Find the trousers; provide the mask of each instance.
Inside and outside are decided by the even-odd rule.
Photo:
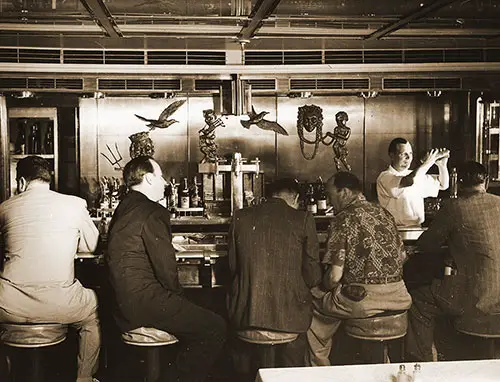
[[[56,323],[67,324],[76,329],[79,345],[77,360],[77,382],[92,382],[92,376],[97,372],[101,341],[100,323],[97,312],[97,298],[94,291],[83,287],[76,279],[73,283],[60,285],[55,284],[42,286],[19,286],[4,282],[0,284],[2,291],[2,306],[0,310],[0,321],[14,323]]]
[[[385,311],[396,310],[404,310],[409,308],[411,304],[411,298],[403,281],[387,284],[362,284],[367,294],[361,301],[354,301],[345,296],[341,293],[342,285],[340,284],[331,291],[327,292],[322,298],[317,298],[313,300],[313,317],[310,327],[307,332],[308,347],[305,358],[306,366],[330,366],[330,362],[329,358],[332,346],[332,338],[338,329],[343,320],[351,318],[360,318],[369,317]]]
[[[155,320],[150,325],[174,335],[179,339],[179,349],[174,364],[169,368],[166,380],[173,382],[197,382],[205,380],[218,357],[227,338],[227,325],[224,319],[216,313],[195,304],[180,296],[176,302],[179,306],[174,315],[166,313],[162,316],[158,311],[155,315]]]

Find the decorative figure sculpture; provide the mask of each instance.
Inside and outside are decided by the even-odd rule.
[[[211,109],[206,109],[208,110],[203,110],[203,114],[205,121],[206,125],[199,131],[199,142],[200,150],[204,155],[200,163],[211,162],[216,162],[219,157],[217,153],[218,147],[215,141],[215,129],[218,127],[226,127],[221,119],[221,118],[216,116],[215,112]]]
[[[249,120],[247,121],[240,121],[241,125],[246,128],[249,129],[252,124],[256,125],[260,128],[264,130],[270,130],[283,135],[287,136],[288,134],[286,130],[280,125],[276,122],[265,120],[264,116],[270,113],[266,111],[263,111],[257,114],[253,106],[252,107],[252,111],[248,114]]]
[[[178,100],[173,102],[164,109],[160,115],[157,120],[153,119],[148,119],[136,114],[134,114],[136,117],[146,122],[148,122],[147,127],[149,127],[150,131],[156,128],[166,128],[174,123],[178,122],[177,120],[168,118],[187,101],[185,100]]]
[[[150,137],[148,132],[139,132],[129,136],[131,143],[129,150],[130,157],[133,159],[139,156],[147,155],[150,156],[154,156],[155,150],[153,142]]]
[[[347,161],[347,157],[349,153],[347,147],[347,141],[351,134],[351,130],[346,124],[348,120],[348,114],[343,111],[339,111],[335,116],[337,125],[334,129],[334,133],[327,132],[323,138],[322,141],[325,145],[329,145],[333,143],[334,160],[337,171],[340,171],[342,164],[347,171],[351,171],[351,167]],[[329,137],[333,139],[327,144],[325,140]]]
[[[314,105],[305,105],[298,108],[297,132],[300,140],[300,146],[303,157],[307,160],[311,160],[316,156],[319,145],[322,141],[323,137],[322,138],[323,116],[321,107]],[[313,152],[309,155],[304,151],[306,143],[315,145],[314,146]],[[315,136],[314,140],[307,139],[304,134],[304,128],[307,132],[311,133],[315,131]]]
[[[106,144],[108,151],[113,159],[111,160],[106,154],[102,153],[101,153],[114,169],[114,170],[121,171],[123,170],[123,168],[120,162],[121,162],[123,158],[122,157],[121,152],[120,154],[116,141],[115,143],[115,148],[116,154],[112,151],[108,144]]]

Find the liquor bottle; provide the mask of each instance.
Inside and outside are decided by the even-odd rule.
[[[44,139],[44,150],[43,150],[45,154],[53,154],[54,152],[54,143],[53,130],[53,126],[52,122],[49,122],[46,133]]]
[[[38,129],[38,125],[36,123],[31,126],[31,130],[29,135],[28,146],[28,153],[31,154],[38,154],[40,153],[39,140],[38,133],[39,133]]]
[[[317,200],[317,211],[318,215],[324,215],[326,214],[327,206],[327,198],[325,186],[321,177],[318,177],[318,181],[317,194],[316,198]]]
[[[193,180],[191,192],[190,197],[190,206],[196,208],[201,206],[200,203],[201,202],[200,197],[198,191],[197,180],[195,176],[193,179]]]
[[[311,212],[314,216],[317,212],[317,205],[316,200],[314,194],[314,189],[312,184],[309,184],[307,194],[306,193],[307,197],[306,205],[307,211]]]
[[[27,120],[23,120],[22,122],[18,124],[18,130],[16,139],[15,144],[14,153],[17,154],[25,154],[26,152],[26,138],[27,124]]]
[[[458,196],[458,178],[457,169],[454,167],[453,166],[450,176],[450,198],[457,198]]]
[[[172,177],[168,186],[168,200],[167,204],[170,209],[174,209],[177,207],[178,199],[178,190],[175,178]]]
[[[189,208],[190,206],[190,194],[188,184],[188,180],[187,178],[183,178],[182,183],[182,185],[179,192],[179,207],[184,209],[185,208]]]

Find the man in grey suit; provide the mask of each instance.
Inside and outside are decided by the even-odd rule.
[[[321,282],[321,271],[319,259],[319,245],[314,221],[311,214],[297,209],[299,204],[299,185],[294,179],[281,179],[270,185],[272,197],[261,204],[236,211],[230,229],[229,238],[229,256],[231,279],[231,284],[228,297],[230,322],[235,330],[256,329],[299,334],[296,340],[284,346],[277,356],[277,366],[303,366],[306,346],[305,334],[310,324],[312,316],[312,297],[309,290]]]
[[[77,382],[88,382],[97,381],[91,377],[97,370],[100,345],[100,331],[97,313],[97,300],[95,292],[82,286],[74,276],[74,260],[76,252],[93,252],[97,246],[98,232],[88,213],[85,200],[75,196],[65,195],[50,190],[51,175],[49,162],[39,156],[30,156],[20,160],[17,165],[17,183],[19,194],[7,200],[0,205],[0,230],[4,239],[4,266],[0,274],[0,322],[23,323],[42,323],[53,322],[70,324],[78,330],[79,344]]]

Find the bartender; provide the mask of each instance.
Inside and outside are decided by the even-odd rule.
[[[439,190],[446,190],[449,185],[449,176],[447,164],[450,153],[448,149],[433,149],[426,153],[419,166],[413,170],[409,170],[413,157],[412,145],[405,138],[394,138],[390,144],[388,150],[391,163],[387,170],[383,171],[377,179],[377,190],[379,203],[393,215],[396,221],[397,225],[407,227],[421,225],[425,218],[424,203],[424,197],[437,197]],[[426,174],[435,163],[439,171],[438,175]]]

